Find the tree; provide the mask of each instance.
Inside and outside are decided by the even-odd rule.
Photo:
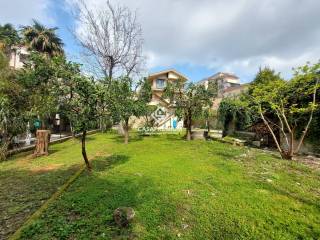
[[[199,117],[199,121],[200,120],[202,124],[204,120],[205,126],[209,135],[211,127],[210,121],[214,120],[217,116],[217,114],[216,110],[212,109],[211,106],[206,106],[208,107],[204,107],[201,116]]]
[[[97,91],[95,83],[92,80],[78,74],[72,78],[73,83],[73,92],[72,96],[68,102],[67,112],[66,113],[72,123],[75,132],[81,133],[82,155],[88,170],[90,171],[92,168],[87,156],[86,149],[86,139],[87,131],[97,126],[97,121],[98,116],[97,105]]]
[[[120,77],[120,78],[112,80],[109,84],[108,88],[109,108],[111,114],[116,121],[120,121],[122,124],[124,132],[124,143],[128,145],[129,137],[129,121],[132,116],[139,117],[143,115],[147,110],[147,104],[150,100],[149,96],[151,96],[150,92],[147,92],[147,87],[142,87],[141,91],[137,93],[137,92],[134,88],[132,79],[128,77]],[[139,82],[136,87],[136,90],[140,86],[146,86],[145,80]]]
[[[46,129],[46,122],[47,118],[49,118],[51,114],[57,112],[58,108],[58,98],[56,89],[57,79],[55,76],[56,70],[53,66],[52,59],[48,58],[43,55],[33,51],[29,57],[30,62],[26,64],[24,68],[21,71],[18,76],[19,80],[24,86],[27,92],[28,90],[29,102],[29,109],[30,115],[38,117],[41,121],[42,125],[41,126],[42,129]]]
[[[307,133],[313,118],[314,111],[318,106],[316,102],[316,97],[319,86],[319,75],[320,63],[312,65],[306,65],[296,69],[294,76],[290,81],[286,81],[277,76],[275,77],[273,81],[267,81],[262,84],[258,84],[252,88],[252,92],[251,97],[253,102],[256,106],[258,112],[261,118],[269,130],[273,138],[279,152],[284,159],[292,159],[293,156],[298,153]],[[303,124],[304,126],[302,134],[296,147],[294,145],[294,140],[296,131],[298,124]],[[287,146],[282,146],[274,132],[274,128],[278,129],[284,138]],[[299,101],[300,96],[308,96],[309,101]],[[269,117],[271,114],[272,118]]]
[[[209,84],[208,89],[203,85],[196,85],[190,82],[185,89],[184,85],[182,81],[176,81],[173,83],[168,83],[165,89],[164,97],[169,97],[172,104],[175,109],[175,113],[180,119],[184,119],[185,124],[186,128],[186,137],[188,141],[191,140],[191,133],[192,123],[193,119],[202,114],[204,109],[211,106],[214,98],[217,94],[216,88],[212,85]]]
[[[26,106],[28,101],[23,86],[17,81],[15,71],[9,68],[7,59],[4,54],[0,50],[0,134],[1,138],[0,145],[0,160],[4,159],[6,158],[9,145],[14,137],[26,131],[27,117]]]
[[[75,79],[81,74],[80,69],[81,65],[77,63],[66,60],[65,56],[61,55],[51,59],[52,66],[54,70],[54,90],[56,97],[58,101],[58,106],[57,111],[63,113],[68,113],[70,105],[70,102],[74,95],[74,91],[76,83]],[[75,133],[73,126],[71,121],[70,126],[73,137]]]
[[[144,61],[144,57],[142,55],[142,45],[143,43],[141,27],[137,20],[136,14],[132,13],[129,8],[122,6],[113,6],[110,1],[106,1],[105,7],[96,11],[90,10],[83,0],[78,6],[79,12],[77,18],[81,25],[82,29],[74,34],[76,38],[85,51],[84,56],[92,68],[91,70],[96,74],[101,75],[105,78],[110,80],[117,71],[121,75],[129,76],[130,75],[139,72]]]
[[[16,30],[12,24],[6,23],[8,24],[0,25],[0,50],[3,50],[6,54],[10,48],[15,45],[19,44],[21,40],[17,30]]]
[[[55,28],[48,28],[39,22],[35,20],[33,20],[33,25],[29,26],[24,26],[22,29],[23,40],[25,44],[27,44],[30,49],[33,50],[37,51],[41,53],[44,53],[51,57],[63,54],[63,43],[61,39],[57,36],[56,31],[59,28],[53,27]]]

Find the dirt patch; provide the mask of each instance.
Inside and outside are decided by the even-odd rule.
[[[20,160],[17,160],[16,163],[18,167],[26,167],[31,162],[33,158],[31,154],[29,155],[24,157]]]
[[[38,167],[31,169],[31,172],[34,173],[44,173],[55,170],[59,169],[63,164],[49,164],[47,165],[42,167]]]
[[[307,156],[300,156],[294,157],[294,161],[300,162],[314,169],[320,169],[320,158],[313,156],[309,155]]]

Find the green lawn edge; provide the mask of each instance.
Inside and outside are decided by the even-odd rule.
[[[25,222],[13,235],[9,237],[9,240],[16,240],[20,238],[23,231],[25,229],[31,225],[35,220],[37,220],[48,207],[53,202],[60,196],[83,172],[86,168],[84,164],[83,166],[81,166],[79,170],[66,181],[66,183],[61,186],[58,191],[55,192],[43,205],[28,218]]]

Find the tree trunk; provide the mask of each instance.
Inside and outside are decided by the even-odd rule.
[[[298,153],[303,143],[305,137],[309,129],[309,127],[312,121],[315,108],[316,100],[316,95],[318,87],[319,81],[320,81],[318,77],[315,84],[315,86],[313,94],[312,108],[309,119],[305,128],[303,131],[302,135],[298,144],[298,145],[295,150],[294,153]]]
[[[293,156],[292,152],[288,150],[289,151],[284,151],[280,153],[282,158],[288,160],[292,160]]]
[[[191,128],[192,126],[192,122],[191,113],[189,111],[187,118],[187,120],[186,124],[187,122],[186,131],[187,131],[186,138],[187,141],[190,141],[192,138],[191,134],[192,134]]]
[[[10,141],[9,140],[5,140],[4,142],[4,139],[1,146],[0,144],[0,161],[5,160],[6,160],[6,159],[8,155],[8,150],[10,143]]]
[[[86,131],[87,130],[83,131],[81,140],[82,144],[82,155],[85,162],[86,166],[89,171],[91,171],[92,168],[87,156],[86,149]]]
[[[44,155],[48,155],[48,149],[50,141],[50,131],[48,130],[37,130],[36,134],[37,144],[36,142],[36,147],[34,152],[34,156],[36,157]]]
[[[278,141],[274,132],[268,123],[263,114],[261,108],[261,106],[259,106],[259,113],[264,123],[267,127],[273,138],[279,152],[282,157],[284,153],[284,152],[281,147]]]
[[[290,133],[290,145],[288,151],[288,155],[292,157],[289,159],[292,159],[294,152],[294,132],[293,129]]]
[[[46,130],[46,124],[44,119],[42,119],[41,122],[41,128],[42,130]]]
[[[124,125],[124,143],[127,144],[128,144],[129,140],[129,119],[126,119]]]
[[[191,139],[191,133],[192,135],[191,128],[189,127],[187,127],[187,132],[186,137],[187,141],[190,141]]]

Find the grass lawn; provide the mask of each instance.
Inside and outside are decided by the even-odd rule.
[[[78,140],[71,140],[63,143],[50,146],[50,155],[46,157],[42,157],[34,159],[24,154],[17,155],[5,162],[0,162],[0,239],[5,239],[11,234],[36,210],[62,185],[69,179],[72,174],[76,172],[79,167],[83,162],[81,155],[81,148]],[[101,136],[89,136],[88,149],[92,154],[103,154],[103,147],[101,144],[106,140]]]
[[[23,239],[320,239],[320,170],[294,162],[285,161],[259,150],[235,146],[213,141],[209,142],[199,141],[186,142],[178,135],[165,135],[133,139],[127,146],[123,144],[121,139],[111,134],[96,134],[91,137],[88,151],[94,158],[94,170],[92,174],[84,173],[72,185],[41,217],[23,233]],[[11,191],[21,194],[32,202],[36,202],[38,207],[42,199],[48,197],[58,185],[63,183],[74,165],[82,161],[78,147],[72,141],[53,146],[54,152],[47,158],[28,160],[28,169],[21,168],[19,164],[20,158],[1,164],[1,190],[11,196],[1,197],[1,209],[4,201],[14,201],[15,196]],[[119,229],[112,220],[113,210],[120,206],[133,207],[136,212],[135,220],[128,229]],[[51,164],[63,164],[57,168],[48,169],[43,173],[35,173],[48,175],[42,179],[33,176],[34,168],[47,167]],[[12,211],[18,214],[25,209],[23,201],[11,205]],[[30,178],[36,178],[29,183],[24,182],[24,176],[26,181]],[[2,174],[8,175],[4,179],[7,183],[3,183]],[[15,186],[19,181],[23,182],[20,186]],[[11,182],[11,187],[4,187]]]

